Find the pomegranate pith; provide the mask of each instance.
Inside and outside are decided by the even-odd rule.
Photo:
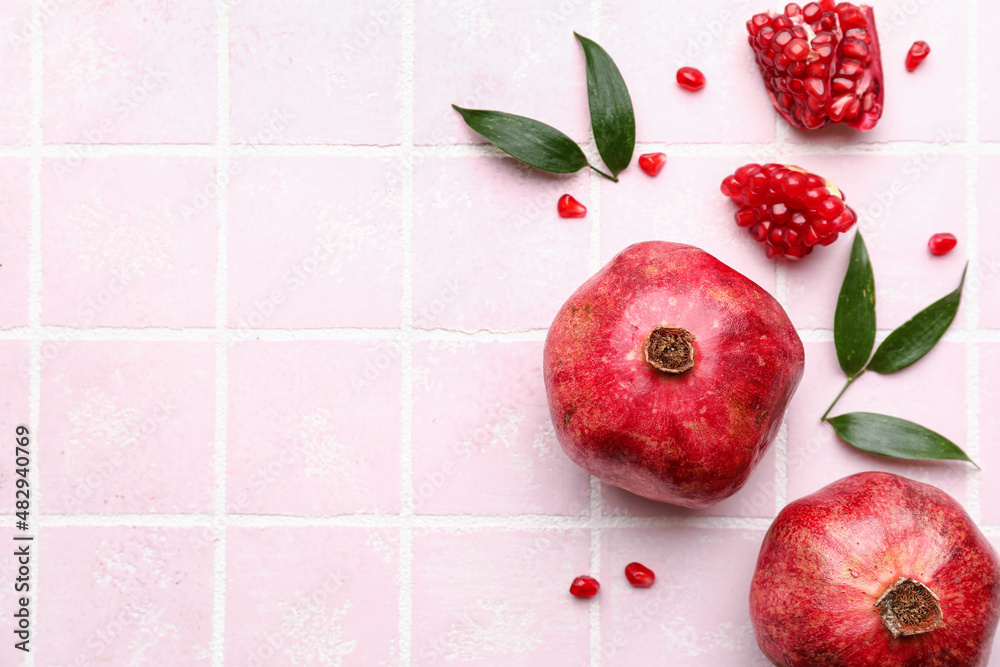
[[[574,293],[557,313],[545,341],[543,369],[551,418],[559,444],[573,461],[603,481],[648,498],[689,507],[705,507],[719,502],[742,488],[777,434],[784,411],[802,376],[804,361],[803,345],[782,307],[765,290],[699,248],[656,240],[627,247]]]
[[[919,667],[986,666],[1000,614],[1000,560],[994,549],[957,502],[938,488],[889,473],[868,472],[848,476],[786,506],[768,529],[760,551],[750,590],[750,615],[760,648],[775,665],[794,667]]]
[[[626,578],[634,587],[645,588],[651,587],[655,581],[655,575],[652,570],[637,562],[632,562],[626,566],[625,571]]]
[[[694,92],[702,89],[706,83],[706,79],[703,73],[698,69],[691,67],[682,67],[677,71],[676,76],[677,81],[680,86],[685,89]]]
[[[575,578],[570,587],[570,593],[577,597],[588,598],[596,596],[600,588],[599,582],[595,579],[585,575]]]
[[[775,109],[793,126],[802,129],[817,129],[831,123],[843,123],[860,130],[869,130],[877,124],[882,112],[884,94],[879,44],[872,7],[844,2],[836,4],[831,0],[809,3],[802,7],[793,3],[786,6],[784,13],[763,13],[753,16],[747,23],[750,44]]]
[[[957,239],[953,234],[947,233],[934,234],[929,240],[928,245],[930,251],[933,255],[940,256],[947,254],[957,246]]]
[[[660,151],[656,153],[650,153],[641,155],[638,161],[640,168],[647,174],[651,176],[657,176],[666,164],[666,155]]]
[[[774,164],[749,164],[741,167],[732,175],[723,180],[720,190],[742,208],[734,215],[737,225],[747,228],[756,240],[764,244],[767,256],[771,258],[782,255],[791,259],[801,259],[811,252],[816,245],[829,245],[857,222],[855,211],[845,204],[842,191],[826,179],[797,167]]]
[[[923,61],[930,54],[930,48],[926,41],[915,41],[907,53],[905,64],[907,70],[913,72]]]
[[[559,215],[564,218],[584,218],[587,212],[587,208],[569,194],[564,194],[558,201],[557,207]]]

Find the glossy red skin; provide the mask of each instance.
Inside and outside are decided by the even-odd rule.
[[[777,433],[783,413],[800,380],[804,364],[804,351],[799,337],[781,306],[762,288],[700,249],[682,244],[652,241],[630,246],[579,288],[561,308],[548,332],[544,354],[544,373],[552,421],[559,441],[570,458],[603,481],[651,499],[691,507],[705,507],[721,501],[742,487]],[[681,326],[695,335],[695,368],[672,376],[658,371],[645,361],[645,340],[650,331],[660,325]]]
[[[934,487],[889,473],[867,472],[847,477],[788,505],[777,517],[765,537],[751,586],[750,614],[760,647],[774,664],[792,666],[909,667],[986,666],[1000,613],[1000,565],[997,554],[955,499]],[[925,583],[940,599],[945,627],[927,633],[894,639],[885,627],[874,605],[885,589],[903,575]]]

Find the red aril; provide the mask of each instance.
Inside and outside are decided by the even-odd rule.
[[[858,219],[855,212],[845,204],[842,191],[826,179],[797,167],[775,164],[747,164],[722,181],[721,191],[741,207],[734,216],[738,225],[747,228],[757,241],[763,243],[768,257],[772,258],[781,255],[793,259],[801,259],[811,252],[816,245],[830,245],[844,232],[850,229]]]
[[[773,664],[788,667],[849,666],[859,667],[985,667],[1000,615],[1000,563],[996,552],[956,500],[932,486],[889,473],[867,472],[848,476],[786,506],[771,525],[762,544],[750,590],[750,616],[760,649]]]
[[[928,243],[929,250],[933,255],[940,256],[947,254],[957,246],[957,239],[953,234],[947,233],[939,233],[932,236]]]
[[[651,587],[655,581],[655,575],[652,570],[637,562],[632,562],[626,566],[625,571],[626,578],[634,587],[645,588]]]
[[[661,152],[653,153],[644,154],[639,157],[638,163],[641,169],[647,174],[651,176],[657,176],[666,164],[666,155]]]
[[[564,194],[558,201],[557,207],[559,215],[564,218],[581,218],[585,216],[587,212],[587,208],[569,194]]]
[[[926,41],[915,41],[907,53],[905,64],[907,70],[911,72],[917,68],[930,53],[930,48]]]
[[[690,91],[697,91],[703,88],[706,83],[706,79],[703,73],[698,69],[691,67],[681,67],[676,74],[676,78],[679,85],[683,88]]]
[[[570,593],[577,597],[589,598],[596,596],[600,588],[599,582],[595,579],[585,575],[575,578],[570,587]]]
[[[869,130],[876,125],[882,113],[883,99],[882,65],[874,15],[871,7],[843,2],[836,4],[831,0],[800,5],[792,3],[786,6],[784,13],[760,13],[747,22],[749,41],[775,109],[793,126],[802,129],[816,129],[831,123],[844,123],[860,130]]]

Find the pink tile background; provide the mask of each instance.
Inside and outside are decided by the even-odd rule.
[[[421,343],[414,351],[415,394],[413,431],[415,509],[422,514],[504,514],[534,513],[579,515],[587,513],[588,499],[587,475],[561,453],[546,407],[541,365],[542,345],[536,342],[516,343]]]
[[[30,227],[31,191],[29,167],[28,161],[20,158],[2,158],[0,162],[0,245],[3,249],[0,264],[0,329],[27,325],[29,301],[28,255],[24,250],[29,245]]]
[[[602,548],[601,665],[646,665],[652,655],[668,657],[670,664],[683,665],[710,664],[722,667],[765,666],[768,662],[758,649],[746,609],[750,583],[764,532],[753,530],[730,530],[675,527],[660,527],[653,529],[611,529],[602,534]],[[652,570],[658,578],[650,589],[631,587],[624,574],[625,565],[637,560]]]
[[[30,42],[34,29],[31,17],[31,0],[13,0],[4,3],[0,11],[0,32],[8,38],[0,42],[0,76],[5,94],[0,104],[0,143],[15,145],[28,144],[31,106],[30,95]]]
[[[391,664],[398,660],[398,536],[395,530],[321,527],[269,528],[233,528],[228,531],[226,592],[230,611],[226,622],[227,665],[270,664],[310,665],[339,664]],[[279,578],[272,575],[284,570],[286,574]]]
[[[230,32],[230,75],[232,95],[232,135],[235,140],[252,141],[275,115],[288,116],[282,136],[293,143],[391,144],[400,142],[400,2],[350,3],[330,3],[317,0],[234,2]]]
[[[979,215],[978,235],[979,249],[978,265],[972,275],[979,280],[970,280],[970,289],[975,289],[979,296],[980,304],[980,325],[992,329],[1000,328],[1000,230],[994,222],[1000,214],[1000,204],[989,193],[990,188],[980,188],[978,195]],[[979,159],[979,177],[981,183],[989,183],[1000,177],[1000,156],[984,156]]]
[[[42,122],[46,140],[90,144],[145,143],[212,143],[216,135],[216,7],[208,0],[178,3],[155,0],[90,0],[78,3],[56,3],[55,8],[43,14],[45,36]]]
[[[248,342],[235,345],[229,353],[229,412],[231,421],[227,445],[227,508],[236,514],[293,514],[314,515],[399,511],[399,444],[400,412],[385,407],[399,405],[399,369],[392,344],[369,342],[326,342],[304,341],[279,343]]]
[[[119,157],[87,160],[78,164],[54,158],[43,163],[42,183],[44,203],[42,208],[43,282],[46,287],[43,296],[43,323],[70,326],[201,327],[214,325],[215,287],[218,236],[214,202],[203,198],[206,187],[215,182],[215,161],[202,158]]]
[[[36,645],[37,660],[45,664],[160,664],[211,665],[213,571],[210,551],[196,552],[187,547],[195,528],[109,527],[61,527],[44,529],[40,536],[47,546],[36,554],[38,577],[45,581],[36,602],[47,610],[37,629],[37,635],[59,640],[41,639]],[[78,613],[84,607],[89,613]]]
[[[0,405],[3,409],[0,413],[0,429],[12,438],[16,437],[15,431],[19,425],[29,426],[28,418],[29,410],[29,346],[27,341],[0,341],[0,367],[7,369],[5,381],[0,387]],[[5,513],[13,513],[16,489],[16,462],[14,457],[7,457],[0,466],[0,505]],[[29,451],[38,454],[34,447],[29,446]],[[30,434],[31,440],[35,442],[34,434]]]
[[[413,658],[414,664],[453,663],[479,665],[514,664],[588,664],[588,603],[565,594],[569,581],[588,570],[589,535],[581,531],[518,531],[436,530],[416,530],[413,541]]]
[[[41,377],[42,425],[37,439],[50,445],[37,448],[36,455],[47,494],[42,497],[43,510],[53,513],[190,513],[211,511],[213,473],[211,447],[214,437],[214,394],[211,381],[216,368],[212,347],[206,343],[106,341],[52,341],[44,347],[46,355]]]
[[[731,1],[527,0],[324,2],[320,0],[87,0],[73,3],[10,1],[0,12],[0,194],[0,364],[9,371],[0,389],[0,428],[9,438],[18,422],[33,428],[32,522],[38,536],[36,665],[609,665],[663,662],[681,666],[762,665],[745,608],[748,584],[763,533],[780,506],[846,474],[887,469],[939,485],[960,500],[1000,546],[1000,458],[994,409],[1000,390],[1000,206],[989,186],[1000,178],[995,125],[998,47],[987,31],[1000,17],[993,3],[895,0],[877,2],[888,106],[878,130],[865,134],[834,128],[806,135],[778,121],[758,80],[742,24],[757,7]],[[694,512],[647,501],[589,478],[560,451],[549,422],[540,367],[545,332],[557,309],[579,284],[628,244],[655,237],[705,248],[779,297],[806,341],[807,371],[777,442],[741,492],[714,507]],[[795,163],[836,181],[858,211],[875,267],[881,336],[956,286],[965,261],[971,261],[967,296],[948,339],[918,365],[892,376],[865,375],[834,411],[873,410],[914,419],[973,449],[981,471],[964,464],[893,461],[852,450],[817,419],[843,383],[829,331],[851,235],[799,262],[773,262],[732,222],[733,206],[718,192],[721,179],[750,160]],[[604,44],[625,75],[635,105],[639,153],[664,150],[668,166],[654,179],[632,165],[615,184],[592,173],[545,175],[502,156],[462,123],[450,103],[530,115],[570,133],[594,160],[583,60],[573,29]],[[0,539],[10,542],[13,520],[12,456],[0,464]],[[649,591],[628,586],[621,569],[635,559],[652,567],[660,578]],[[683,64],[703,69],[709,85],[695,95],[677,88],[673,73]],[[576,600],[566,593],[573,576],[598,575],[604,587],[596,600]],[[929,40],[934,52],[915,74],[902,68],[906,50],[916,38]],[[959,247],[945,258],[929,256],[927,238],[945,230],[958,235]],[[561,219],[555,201],[568,192],[590,208],[584,219]],[[11,558],[0,558],[0,585],[10,592]],[[7,594],[0,631],[9,633],[13,599]],[[22,656],[3,646],[0,663],[17,665]]]
[[[241,160],[235,163],[231,200],[229,324],[242,328],[316,328],[338,326],[399,327],[402,284],[402,254],[399,183],[389,180],[387,167],[375,159],[292,157]]]
[[[413,303],[413,318],[415,327],[469,330],[492,329],[546,328],[565,297],[586,279],[590,220],[558,218],[556,203],[562,193],[571,193],[586,206],[588,176],[539,175],[511,159],[469,158],[429,158],[415,171]]]
[[[415,44],[414,69],[414,139],[417,144],[468,143],[483,142],[480,137],[467,128],[449,104],[470,108],[496,109],[541,120],[582,142],[590,137],[584,58],[572,31],[590,37],[590,12],[586,3],[560,0],[482,0],[457,6],[447,0],[431,0],[415,4],[415,30],[421,37]]]

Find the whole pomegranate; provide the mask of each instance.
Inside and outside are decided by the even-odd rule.
[[[846,477],[784,507],[764,539],[751,585],[750,612],[759,645],[771,662],[786,666],[929,667],[986,665],[1000,614],[1000,565],[997,554],[956,500],[934,487],[889,473],[869,472]]]
[[[605,482],[651,499],[692,507],[706,507],[727,497],[743,486],[776,434],[787,405],[800,380],[804,364],[803,345],[779,303],[755,283],[696,247],[652,240],[630,246],[579,288],[561,308],[549,330],[544,351],[544,374],[551,416],[559,442],[572,460]]]

